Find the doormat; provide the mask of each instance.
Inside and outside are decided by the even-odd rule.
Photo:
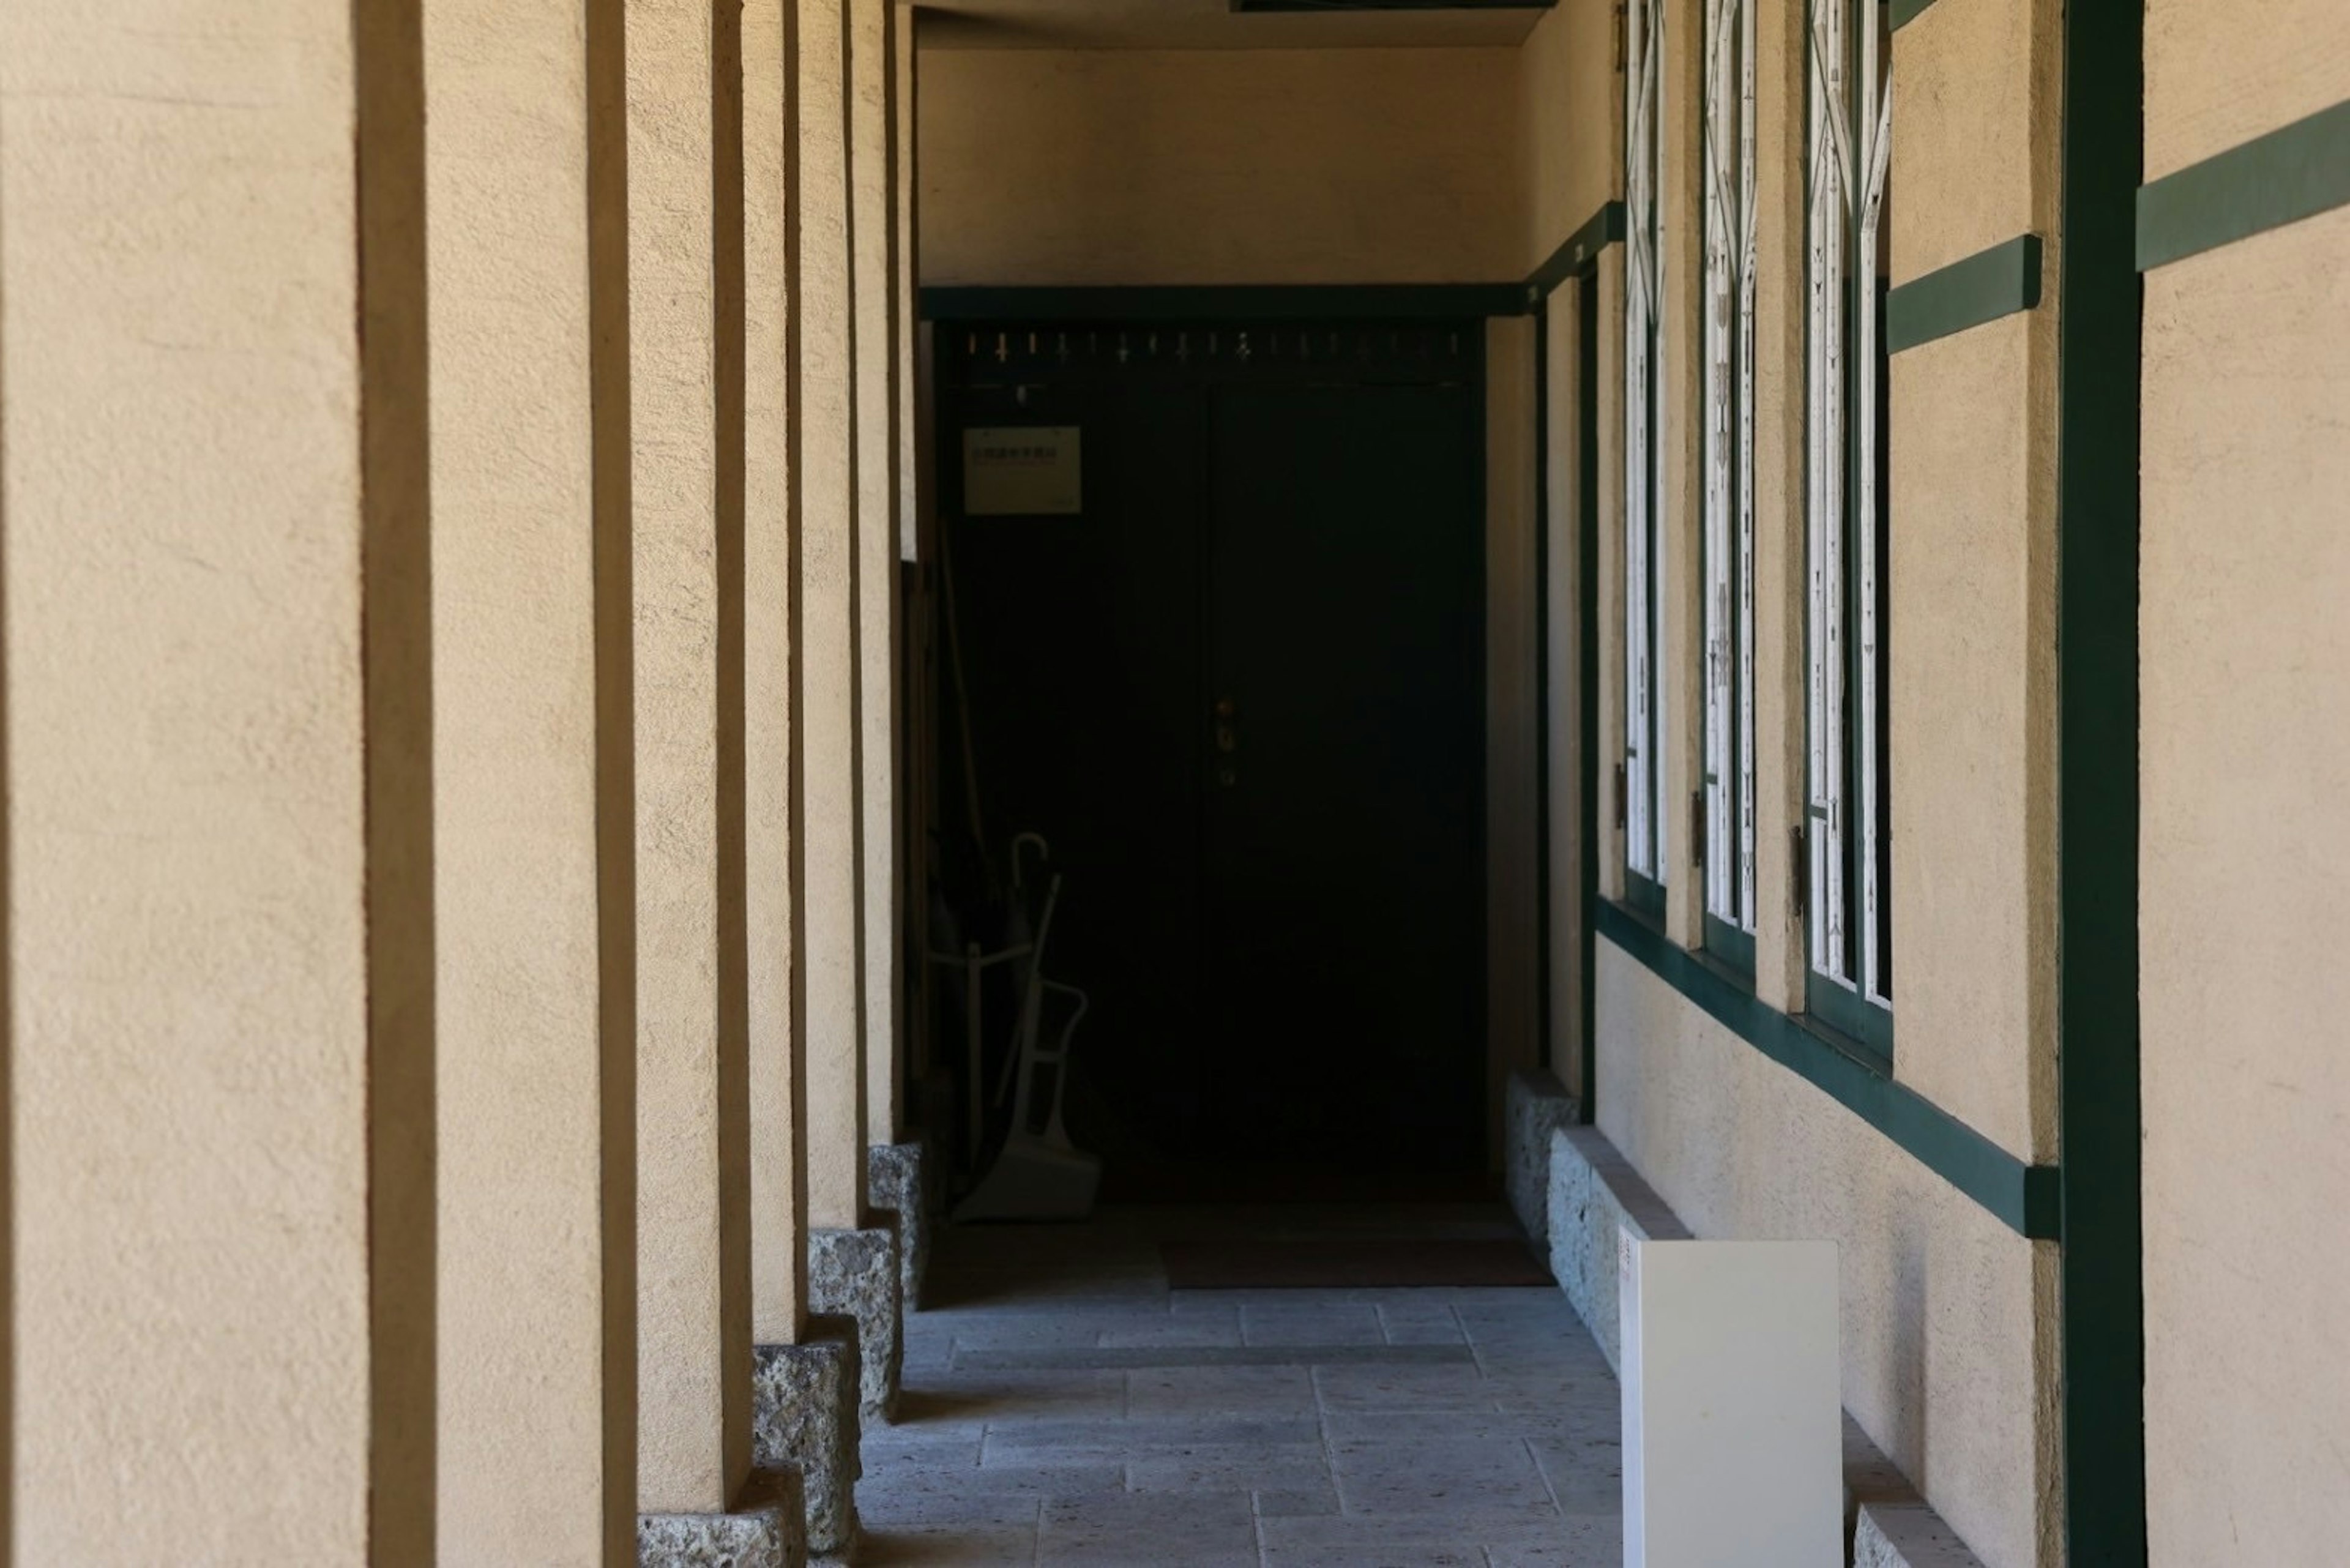
[[[1461,1287],[1465,1288],[1547,1286],[1555,1282],[1522,1238],[1460,1239],[1337,1235],[1327,1237],[1161,1242],[1160,1249],[1171,1290]]]

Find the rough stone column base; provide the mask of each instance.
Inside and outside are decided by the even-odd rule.
[[[810,1232],[808,1261],[810,1303],[818,1312],[848,1315],[857,1321],[860,1363],[861,1413],[867,1424],[893,1421],[902,1364],[901,1303],[897,1231],[890,1226],[876,1226],[853,1230],[816,1230]]]
[[[898,1225],[902,1306],[908,1312],[920,1310],[931,1245],[931,1221],[926,1146],[919,1142],[872,1146],[868,1150],[868,1185],[873,1207],[894,1214]]]
[[[639,1514],[637,1532],[639,1568],[806,1568],[806,1548],[801,1527],[803,1505],[798,1474],[786,1469],[754,1469],[735,1508],[723,1514]]]
[[[800,1344],[755,1346],[754,1355],[753,1418],[754,1463],[763,1468],[791,1468],[799,1477],[804,1496],[806,1546],[812,1554],[846,1557],[855,1549],[858,1530],[854,1485],[861,1475],[858,1326],[852,1318],[822,1315],[809,1320],[807,1338]]]
[[[1551,1072],[1513,1072],[1505,1089],[1505,1183],[1508,1199],[1518,1219],[1539,1251],[1545,1251],[1548,1240],[1548,1200],[1551,1169],[1551,1132],[1577,1122],[1577,1105]]]

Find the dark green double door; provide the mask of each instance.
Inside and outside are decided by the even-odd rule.
[[[1464,1169],[1482,1160],[1484,1093],[1482,421],[1478,327],[952,328],[942,331],[941,448],[954,595],[984,832],[993,839],[1032,827],[1049,837],[1068,883],[1049,969],[1092,993],[1071,1100],[1078,1135],[1112,1159]],[[1075,516],[966,516],[960,502],[963,430],[1068,425],[1082,431],[1083,510]],[[972,876],[968,844],[948,854]]]

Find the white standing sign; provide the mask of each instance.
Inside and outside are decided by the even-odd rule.
[[[1623,1410],[1625,1568],[1839,1568],[1843,1563],[1841,1408],[1839,1386],[1837,1254],[1834,1242],[1651,1241],[1619,1236],[1619,1301]]]

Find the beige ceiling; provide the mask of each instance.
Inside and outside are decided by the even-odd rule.
[[[1522,42],[1542,13],[1536,9],[1233,14],[1227,0],[944,0],[920,5],[920,44],[924,48],[1279,48],[1514,46]]]

